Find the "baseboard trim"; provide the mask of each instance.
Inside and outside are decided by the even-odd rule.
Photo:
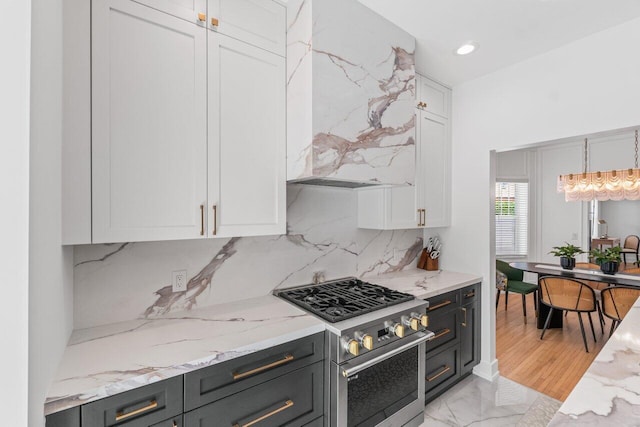
[[[496,380],[499,376],[498,364],[498,360],[496,358],[491,362],[482,361],[473,368],[473,373],[479,377],[487,380],[492,381]]]

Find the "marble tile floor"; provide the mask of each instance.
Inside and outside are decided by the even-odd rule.
[[[493,382],[471,375],[453,387],[445,393],[427,405],[425,409],[425,422],[419,427],[467,426],[472,427],[481,426],[492,427],[505,426],[528,427],[546,427],[561,405],[561,402],[503,377],[499,378]]]

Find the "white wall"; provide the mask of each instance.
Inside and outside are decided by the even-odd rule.
[[[447,252],[456,253],[456,257],[443,255],[443,268],[480,274],[485,277],[482,296],[482,363],[475,371],[486,378],[496,374],[495,353],[495,323],[493,282],[492,247],[490,188],[490,149],[498,150],[561,138],[636,125],[640,116],[640,104],[637,98],[640,88],[637,72],[640,67],[640,56],[629,54],[637,49],[636,42],[640,37],[640,18],[588,37],[547,53],[453,88],[453,168],[452,175],[453,207],[452,227],[442,233]]]
[[[30,173],[29,306],[29,426],[43,425],[43,403],[49,386],[65,347],[72,328],[73,312],[72,247],[61,247],[61,158],[62,124],[62,0],[33,0],[32,7],[31,104],[31,138]]]
[[[4,64],[0,70],[0,195],[1,206],[0,215],[0,267],[3,272],[2,286],[5,305],[0,312],[0,340],[3,350],[0,356],[2,385],[0,389],[0,409],[5,425],[27,426],[28,332],[28,235],[29,207],[28,193],[29,179],[29,64],[30,20],[26,18],[30,16],[31,2],[24,0],[3,0],[0,4],[0,50]]]

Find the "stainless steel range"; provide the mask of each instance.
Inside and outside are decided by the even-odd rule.
[[[351,278],[279,291],[277,295],[326,320],[329,333],[329,363],[327,368],[330,375],[330,427],[382,427],[419,426],[423,421],[425,382],[425,342],[435,335],[426,329],[428,320],[426,314],[427,302],[406,294]]]

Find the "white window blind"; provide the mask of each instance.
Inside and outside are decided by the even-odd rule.
[[[496,230],[496,255],[501,256],[526,256],[528,247],[528,183],[514,182],[496,182],[496,204],[495,208]]]

